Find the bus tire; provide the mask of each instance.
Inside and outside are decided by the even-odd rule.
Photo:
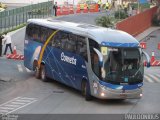
[[[92,100],[92,95],[91,97],[89,90],[90,92],[88,82],[85,80],[83,80],[82,83],[82,95],[84,96],[86,101],[88,101]]]
[[[35,67],[34,74],[35,72],[35,77],[38,79],[40,79],[40,71],[38,67]]]
[[[47,79],[45,71],[45,65],[41,65],[40,72],[40,78],[43,80],[41,81],[47,82]]]

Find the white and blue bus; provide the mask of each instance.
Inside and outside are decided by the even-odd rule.
[[[144,71],[143,56],[146,56],[148,65],[149,65],[150,59],[148,55],[140,48],[139,43],[135,38],[128,34],[122,31],[105,28],[87,24],[79,23],[74,23],[56,20],[38,19],[30,19],[27,24],[26,31],[24,46],[24,65],[29,69],[35,71],[35,76],[45,81],[49,78],[53,79],[62,83],[66,85],[74,88],[82,92],[86,100],[90,100],[92,96],[103,99],[136,99],[142,97],[142,91]]]

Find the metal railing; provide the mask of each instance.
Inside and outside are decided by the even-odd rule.
[[[18,26],[22,25],[26,23],[28,19],[35,18],[46,18],[52,15],[52,2],[50,1],[41,3],[35,4],[33,4],[26,6],[10,10],[5,10],[7,11],[0,12],[0,34],[6,31],[12,30],[13,29],[17,27]]]

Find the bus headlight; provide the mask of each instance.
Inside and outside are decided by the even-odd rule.
[[[101,95],[103,97],[106,95],[102,92]]]
[[[141,97],[144,95],[141,93],[140,96]]]

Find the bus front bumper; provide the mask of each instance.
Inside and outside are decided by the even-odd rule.
[[[95,91],[94,93],[95,97],[97,97],[101,99],[140,99],[142,96],[142,88],[140,88],[129,90],[121,90],[106,88],[99,87],[98,90],[97,94]]]

